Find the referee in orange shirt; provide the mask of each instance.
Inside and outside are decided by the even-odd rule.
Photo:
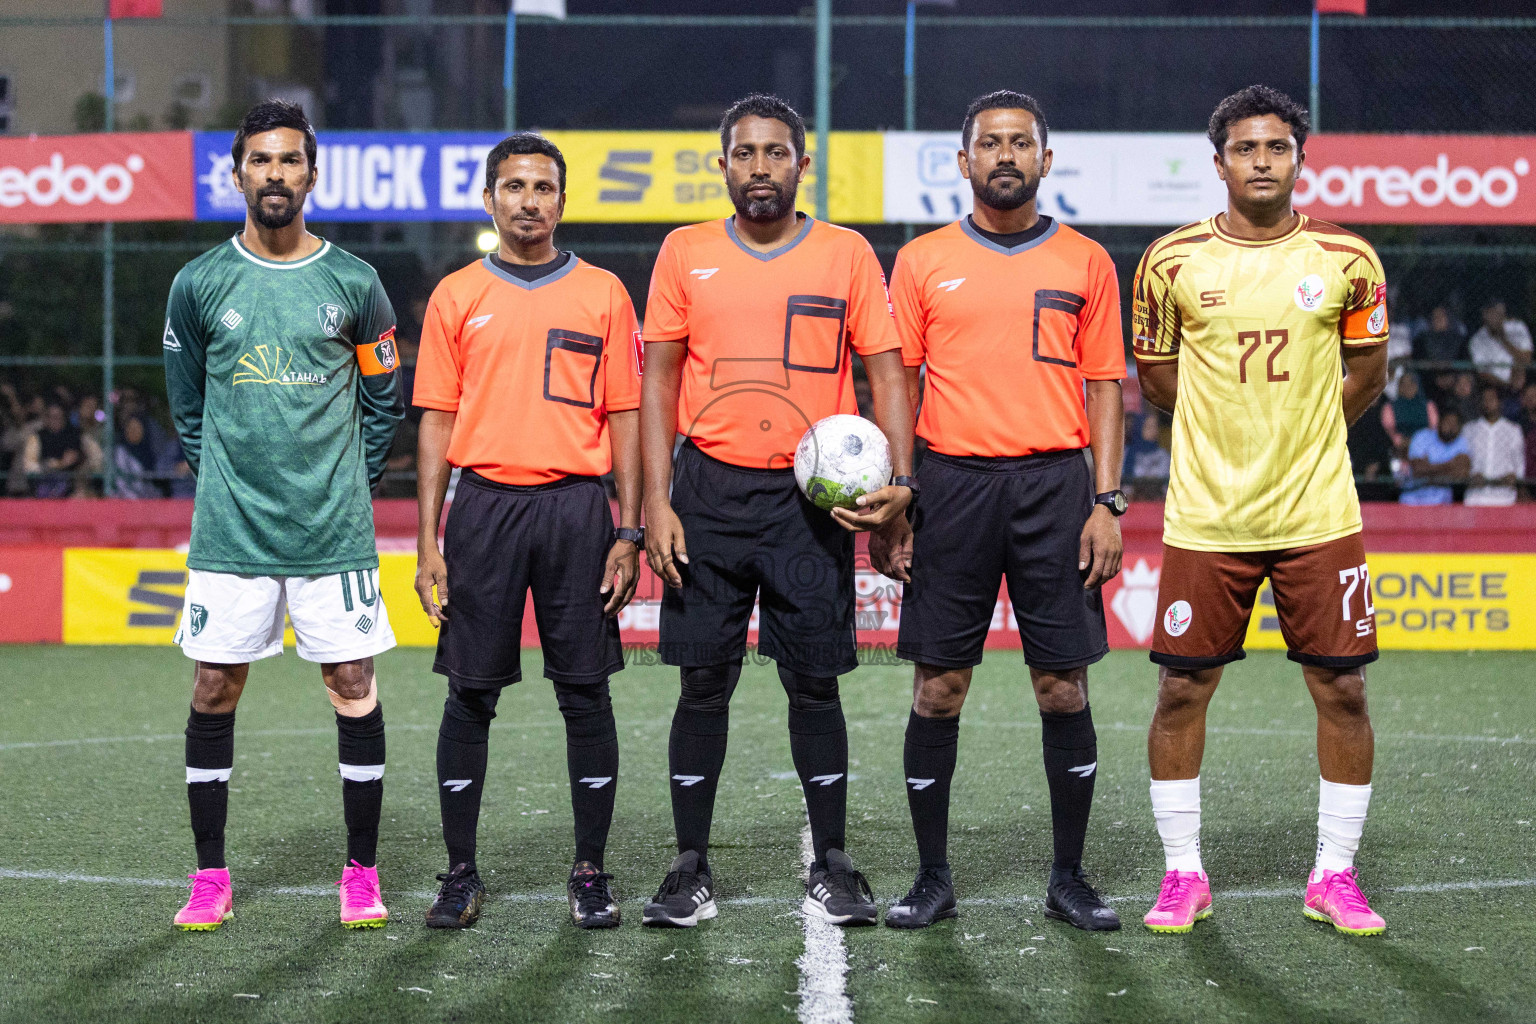
[[[572,921],[582,928],[617,927],[620,914],[602,863],[617,783],[618,748],[608,680],[623,664],[616,616],[634,594],[641,545],[638,328],[630,299],[617,277],[556,248],[551,237],[564,209],[565,161],[559,149],[537,133],[519,133],[502,140],[487,156],[484,202],[500,236],[498,251],[446,277],[434,292],[425,318],[413,402],[424,410],[418,445],[419,550],[416,588],[425,611],[440,632],[434,670],[449,677],[437,755],[440,803],[449,867],[426,921],[431,927],[466,928],[476,921],[486,892],[476,869],[476,834],[490,725],[501,688],[521,680],[520,652],[523,611],[532,590],[546,676],[551,679],[565,724],[576,846],[568,893]],[[463,468],[439,554],[436,534],[452,466]],[[600,476],[612,469],[618,489],[621,527],[616,530]]]
[[[1006,578],[1040,714],[1055,844],[1045,914],[1088,930],[1117,929],[1120,922],[1083,878],[1081,860],[1097,764],[1096,739],[1087,698],[1087,666],[1108,653],[1100,586],[1119,571],[1122,547],[1117,518],[1127,506],[1119,486],[1123,441],[1121,381],[1125,374],[1118,284],[1113,264],[1103,247],[1037,211],[1036,192],[1051,163],[1045,117],[1033,97],[1004,90],[974,100],[964,118],[959,166],[974,191],[974,214],[912,241],[898,255],[891,288],[913,406],[918,402],[920,369],[926,365],[926,392],[916,430],[929,444],[919,475],[922,490],[912,527],[902,519],[871,539],[874,567],[905,582],[897,653],[916,664],[913,703],[906,734],[904,766],[921,867],[910,893],[885,915],[889,927],[918,928],[957,914],[947,854],[948,803],[957,750],[959,717],[976,663],[980,663],[1000,584]],[[1093,470],[1082,454],[1091,448]]]

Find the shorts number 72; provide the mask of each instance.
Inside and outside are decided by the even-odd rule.
[[[1373,631],[1374,603],[1367,564],[1339,571],[1339,583],[1346,586],[1341,602],[1342,618],[1346,621],[1352,620],[1351,603],[1358,589],[1362,591],[1363,616],[1355,621],[1356,635],[1360,637],[1368,636]]]

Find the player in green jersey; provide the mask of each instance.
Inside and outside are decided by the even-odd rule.
[[[370,490],[379,482],[404,407],[394,344],[395,315],[373,268],[305,230],[302,206],[316,179],[316,136],[299,106],[271,100],[248,111],[233,142],[234,178],[249,206],[243,231],[185,266],[172,284],[163,343],[169,400],[188,463],[198,477],[188,564],[190,578],[176,641],[197,666],[186,738],[186,777],[198,862],[189,901],[174,921],[183,930],[212,930],[231,916],[231,886],[224,856],[224,829],[233,756],[234,715],[251,662],[282,653],[285,611],[296,631],[299,657],[317,663],[336,713],[349,863],[341,881],[341,922],[348,927],[382,926],[388,917],[380,895],[375,859],[385,757],[384,727],[372,657],[396,645],[379,590]]]

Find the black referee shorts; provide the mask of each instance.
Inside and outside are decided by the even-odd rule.
[[[664,664],[700,667],[738,661],[744,656],[753,602],[760,595],[759,652],[791,671],[823,677],[843,674],[856,667],[853,535],[802,496],[791,470],[741,468],[706,456],[690,441],[684,443],[675,461],[671,501],[684,529],[689,564],[677,564],[684,586],[680,589],[666,588],[661,609],[659,655]]]
[[[599,479],[571,475],[550,484],[523,487],[500,484],[465,469],[448,515],[443,543],[449,583],[448,615],[440,630],[434,670],[471,686],[498,688],[521,680],[520,652],[523,615],[531,588],[547,679],[565,683],[598,683],[624,666],[617,619],[605,616],[600,588],[614,533],[611,507]]]
[[[1071,450],[1014,458],[955,457],[928,451],[919,472],[921,491],[914,523],[912,582],[905,586],[898,635],[899,657],[940,668],[966,668],[980,663],[1002,580],[1006,577],[1027,665],[1040,670],[1059,671],[1085,666],[1101,659],[1109,650],[1100,590],[1085,591],[1078,565],[1081,531],[1093,507],[1091,474],[1081,451]]]

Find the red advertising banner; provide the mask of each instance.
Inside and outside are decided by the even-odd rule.
[[[0,643],[58,642],[62,639],[63,549],[52,546],[25,546],[21,547],[0,547]]]
[[[0,138],[0,223],[29,223],[179,220],[194,219],[194,198],[191,132],[162,132]]]
[[[1343,223],[1400,224],[1536,224],[1536,179],[1531,173],[1536,161],[1536,136],[1314,135],[1306,141],[1306,162],[1294,193],[1295,206],[1313,217]]]

